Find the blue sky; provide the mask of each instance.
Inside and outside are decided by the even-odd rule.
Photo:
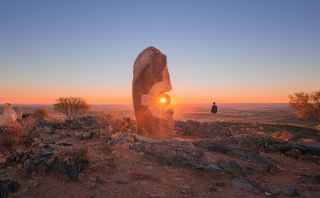
[[[224,1],[206,0],[192,1],[188,0],[174,1],[133,0],[101,1],[78,0],[60,1],[31,0],[27,1],[3,0],[0,5],[0,102],[33,103],[52,103],[57,97],[70,95],[84,97],[92,103],[130,103],[132,71],[133,62],[140,51],[149,46],[155,46],[166,54],[173,83],[173,93],[180,102],[206,102],[213,99],[219,102],[286,102],[288,94],[297,91],[312,91],[319,89],[320,81],[319,75],[320,71],[320,1],[312,0],[307,1],[297,0],[244,0]]]

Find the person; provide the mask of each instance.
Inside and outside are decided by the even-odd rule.
[[[212,114],[216,114],[218,111],[218,107],[214,101],[212,105],[211,112]]]

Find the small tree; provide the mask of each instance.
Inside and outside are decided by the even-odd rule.
[[[62,113],[66,115],[67,119],[73,119],[82,114],[83,114],[88,111],[90,107],[82,98],[72,97],[62,97],[58,99],[56,104],[54,104],[54,109],[57,111]]]
[[[289,104],[292,108],[296,110],[296,113],[298,117],[302,119],[316,121],[320,122],[320,90],[316,92],[310,93],[310,94],[302,92],[298,93],[294,93],[294,94],[289,96]]]
[[[39,121],[41,121],[45,120],[48,116],[48,110],[43,108],[39,109],[38,109],[33,112],[32,115],[33,118]]]

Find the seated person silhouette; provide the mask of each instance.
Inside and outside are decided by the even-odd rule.
[[[212,105],[211,112],[212,114],[216,114],[218,111],[218,107],[214,101]]]

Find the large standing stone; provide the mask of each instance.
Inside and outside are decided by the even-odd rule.
[[[14,109],[13,109],[11,104],[8,103],[4,105],[4,107],[2,115],[0,115],[0,126],[11,125],[15,123],[17,119],[17,115]]]
[[[133,97],[133,102],[137,124],[138,133],[144,135],[156,137],[167,137],[173,132],[173,112],[170,106],[170,97],[165,93],[171,91],[171,84],[167,64],[166,56],[157,49],[153,47],[149,47],[142,51],[138,56],[134,64],[132,91]]]

